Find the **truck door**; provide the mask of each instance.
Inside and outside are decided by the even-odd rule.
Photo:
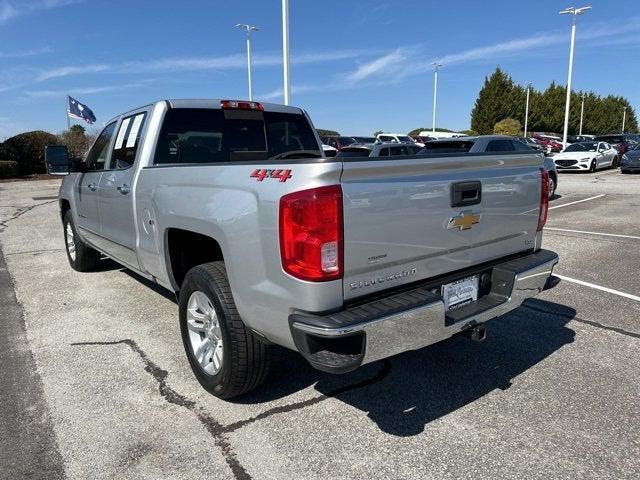
[[[98,193],[100,181],[107,163],[111,142],[117,122],[113,122],[104,128],[104,129],[97,138],[86,157],[86,165],[87,171],[80,176],[76,201],[76,205],[78,216],[78,226],[81,230],[81,234],[91,242],[95,244],[99,238],[100,233],[100,225],[98,207]]]
[[[123,118],[119,125],[110,159],[109,169],[104,172],[100,180],[99,195],[99,209],[104,241],[103,247],[108,254],[121,261],[137,269],[139,268],[136,251],[136,235],[134,211],[134,184],[136,173],[136,161],[147,112],[141,111]]]

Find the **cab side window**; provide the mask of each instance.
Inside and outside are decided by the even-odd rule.
[[[510,140],[493,140],[488,143],[486,150],[488,152],[496,152],[513,151],[514,149],[512,145]]]
[[[511,143],[514,151],[525,151],[529,152],[534,149],[523,142],[518,140],[511,140]]]
[[[106,161],[109,151],[109,146],[115,131],[116,122],[113,122],[104,129],[97,138],[94,144],[88,153],[85,162],[89,171],[104,170]]]
[[[147,114],[143,112],[124,118],[120,125],[112,153],[110,165],[110,169],[115,170],[120,170],[129,168],[134,164],[146,115]]]

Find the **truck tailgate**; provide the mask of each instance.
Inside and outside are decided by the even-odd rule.
[[[342,179],[344,218],[344,298],[349,299],[473,266],[502,257],[534,248],[540,203],[542,157],[537,154],[467,154],[463,156],[403,157],[391,160],[351,159],[344,162]],[[458,190],[480,187],[481,200],[477,204],[452,207],[452,187]],[[454,203],[460,204],[460,195]]]

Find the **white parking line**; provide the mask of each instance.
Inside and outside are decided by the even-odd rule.
[[[580,200],[550,207],[549,206],[549,210],[564,207],[571,205],[588,201],[600,198],[606,195],[607,194],[601,194],[595,196]]]
[[[609,293],[617,295],[625,298],[640,302],[640,296],[638,296],[619,291],[587,282],[575,279],[554,273],[554,275],[558,277],[563,280],[573,283],[599,290]]]
[[[584,234],[592,235],[607,236],[622,238],[636,239],[640,239],[640,236],[635,236],[619,234],[613,234],[597,232],[585,231],[566,229],[559,228],[545,227],[545,230],[548,230],[566,232]]]

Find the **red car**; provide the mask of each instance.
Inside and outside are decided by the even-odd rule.
[[[544,147],[545,151],[552,152],[556,153],[562,151],[563,147],[562,143],[555,138],[557,137],[553,137],[545,135],[533,135],[532,138],[536,140],[540,144]]]
[[[339,150],[352,144],[357,143],[355,139],[351,137],[343,136],[321,136],[321,142]]]

